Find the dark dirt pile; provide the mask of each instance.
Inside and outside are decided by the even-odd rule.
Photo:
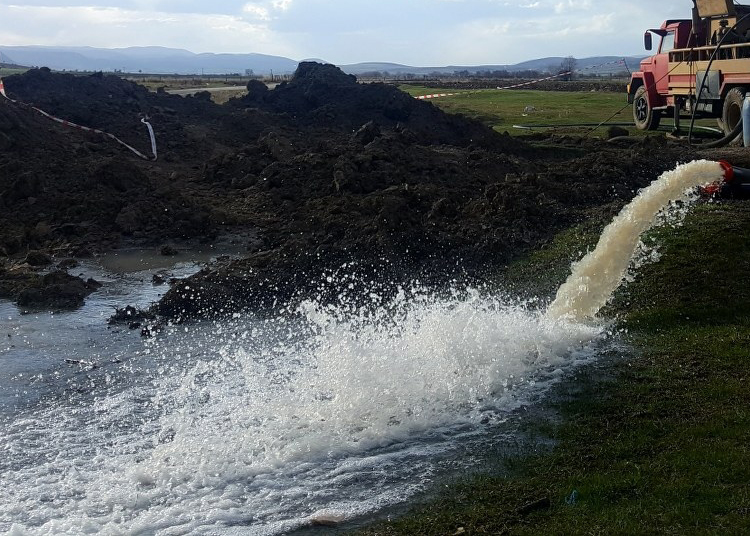
[[[292,118],[296,126],[311,126],[322,125],[352,131],[371,121],[387,129],[396,128],[407,129],[419,144],[479,145],[505,151],[518,149],[520,145],[511,139],[500,139],[491,131],[482,125],[454,115],[447,115],[432,105],[415,99],[391,86],[379,83],[359,84],[353,75],[347,75],[333,65],[302,62],[291,81],[282,83],[272,91],[268,91],[259,83],[250,83],[247,97],[233,102],[237,106],[252,106],[278,114],[285,114]]]
[[[261,307],[319,287],[322,273],[353,261],[365,279],[402,281],[416,275],[435,285],[457,275],[473,277],[544,241],[558,229],[584,218],[590,210],[614,210],[663,170],[686,158],[684,151],[654,139],[623,149],[592,139],[546,138],[530,145],[495,132],[476,121],[444,114],[431,103],[412,99],[392,86],[360,83],[332,66],[304,62],[292,80],[272,90],[251,82],[248,96],[220,106],[200,95],[185,98],[143,88],[113,76],[76,76],[40,69],[5,79],[9,95],[72,121],[111,132],[145,152],[149,142],[140,118],[146,115],[155,127],[161,158],[156,162],[143,161],[105,138],[58,126],[28,109],[0,100],[0,231],[0,258],[6,256],[4,272],[20,263],[30,249],[43,250],[61,257],[133,244],[159,245],[168,240],[197,239],[209,242],[230,232],[245,239],[247,259],[216,265],[174,286],[158,307],[163,314],[178,316]],[[3,295],[18,299],[18,286]]]

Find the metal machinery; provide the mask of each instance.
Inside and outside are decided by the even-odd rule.
[[[681,112],[700,117],[716,117],[726,136],[739,126],[745,93],[750,90],[750,6],[737,5],[731,0],[693,0],[692,19],[667,20],[657,29],[647,30],[644,40],[647,51],[653,48],[653,34],[659,38],[657,53],[641,62],[640,71],[633,73],[628,88],[628,102],[633,103],[633,116],[637,127],[645,131],[658,128],[661,117],[669,113],[675,118],[675,127],[678,131]]]

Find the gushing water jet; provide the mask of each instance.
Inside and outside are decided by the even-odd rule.
[[[736,168],[725,162],[699,160],[677,166],[674,170],[666,172],[639,193],[634,200],[625,207],[602,232],[596,248],[579,261],[572,264],[572,273],[558,290],[555,298],[546,311],[548,318],[579,322],[596,315],[624,279],[632,259],[637,250],[641,235],[656,223],[660,212],[672,202],[688,202],[696,197],[692,193],[696,187],[723,181],[727,183],[733,182],[738,177],[750,177],[750,171]]]

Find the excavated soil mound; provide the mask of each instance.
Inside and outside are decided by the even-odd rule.
[[[151,167],[102,137],[62,127],[29,110],[0,99],[0,141],[5,147],[0,153],[0,254],[13,255],[31,249],[73,249],[84,244],[98,250],[116,245],[124,235],[157,241],[167,237],[191,237],[207,231],[207,211],[184,194],[181,187],[166,180],[164,170]]]
[[[415,100],[391,86],[360,83],[329,64],[302,63],[291,81],[272,90],[251,82],[248,95],[220,107],[201,95],[189,98],[154,92],[110,75],[75,76],[38,69],[4,80],[9,95],[68,120],[105,130],[146,152],[149,139],[140,117],[148,117],[155,128],[160,157],[157,162],[144,161],[106,138],[59,126],[29,109],[0,99],[0,255],[15,263],[29,249],[40,249],[60,256],[78,251],[99,251],[133,243],[156,246],[175,239],[198,239],[209,242],[230,232],[247,246],[247,259],[215,265],[171,289],[159,306],[163,315],[186,316],[268,306],[308,292],[321,292],[322,274],[354,261],[363,281],[404,281],[416,275],[435,286],[455,276],[475,276],[542,242],[559,229],[585,217],[592,210],[614,210],[675,161],[689,159],[685,151],[651,138],[622,150],[594,139],[546,138],[532,145],[496,133],[479,122],[443,113],[431,103]],[[12,284],[15,299],[24,289]]]
[[[559,139],[554,149],[526,159],[476,148],[416,146],[397,133],[380,136],[362,147],[353,136],[349,144],[279,162],[254,174],[255,157],[209,163],[228,176],[251,176],[242,194],[266,223],[263,244],[245,259],[212,267],[173,287],[159,304],[159,312],[167,316],[186,317],[240,309],[261,310],[297,297],[315,294],[321,301],[338,299],[340,288],[326,283],[333,272],[333,281],[341,281],[342,272],[356,272],[357,277],[344,281],[364,286],[351,292],[367,295],[368,285],[381,283],[393,290],[410,277],[432,286],[458,278],[471,281],[510,261],[515,255],[539,245],[560,229],[585,219],[595,210],[612,215],[661,172],[673,166],[680,150],[654,140],[622,152],[602,142],[581,144],[579,139]]]
[[[254,106],[278,114],[288,114],[299,124],[307,126],[320,125],[334,126],[349,130],[357,129],[370,120],[385,128],[408,128],[420,144],[446,144],[464,146],[471,144],[484,146],[505,152],[517,150],[522,145],[509,138],[501,139],[483,125],[455,115],[448,115],[430,104],[413,98],[389,85],[378,83],[360,84],[354,76],[346,74],[333,65],[310,62],[302,62],[291,81],[282,83],[272,91],[264,91],[255,84],[250,83],[248,95],[233,104]]]

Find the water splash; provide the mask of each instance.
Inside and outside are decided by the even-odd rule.
[[[691,200],[690,192],[695,187],[717,181],[723,177],[724,171],[718,162],[700,160],[678,166],[674,170],[666,172],[650,185],[641,191],[635,199],[623,209],[604,230],[595,249],[578,262],[573,264],[571,274],[563,285],[559,288],[555,299],[548,308],[547,314],[549,318],[579,321],[594,316],[606,303],[625,277],[631,260],[639,245],[641,235],[657,222],[659,213],[671,202]]]
[[[458,292],[448,299],[417,291],[399,291],[394,298],[373,296],[375,307],[368,309],[310,301],[280,318],[265,320],[239,316],[231,320],[173,327],[130,355],[134,348],[115,348],[96,355],[85,336],[75,349],[80,357],[117,366],[82,372],[42,402],[7,418],[0,414],[0,468],[6,493],[0,493],[0,529],[16,534],[144,533],[149,534],[275,534],[288,532],[315,519],[345,519],[406,500],[430,481],[437,457],[460,451],[464,461],[466,435],[481,434],[486,418],[498,420],[543,391],[573,366],[597,354],[590,344],[603,332],[602,326],[577,322],[595,315],[623,279],[642,232],[652,226],[668,201],[688,199],[686,189],[721,178],[722,170],[718,163],[701,161],[678,167],[650,185],[606,228],[595,251],[578,263],[546,312],[475,292]]]
[[[466,463],[467,440],[491,432],[484,422],[498,423],[520,405],[531,401],[574,366],[592,358],[596,352],[588,343],[598,340],[602,327],[550,322],[543,313],[511,301],[470,291],[443,299],[425,292],[404,290],[369,311],[309,301],[285,316],[263,321],[249,317],[170,328],[121,365],[86,372],[86,389],[39,405],[0,424],[4,456],[0,468],[8,494],[0,494],[0,531],[13,528],[20,534],[137,533],[179,534],[194,533],[271,534],[287,532],[314,519],[348,518],[403,501],[427,485],[441,456],[449,464]]]

